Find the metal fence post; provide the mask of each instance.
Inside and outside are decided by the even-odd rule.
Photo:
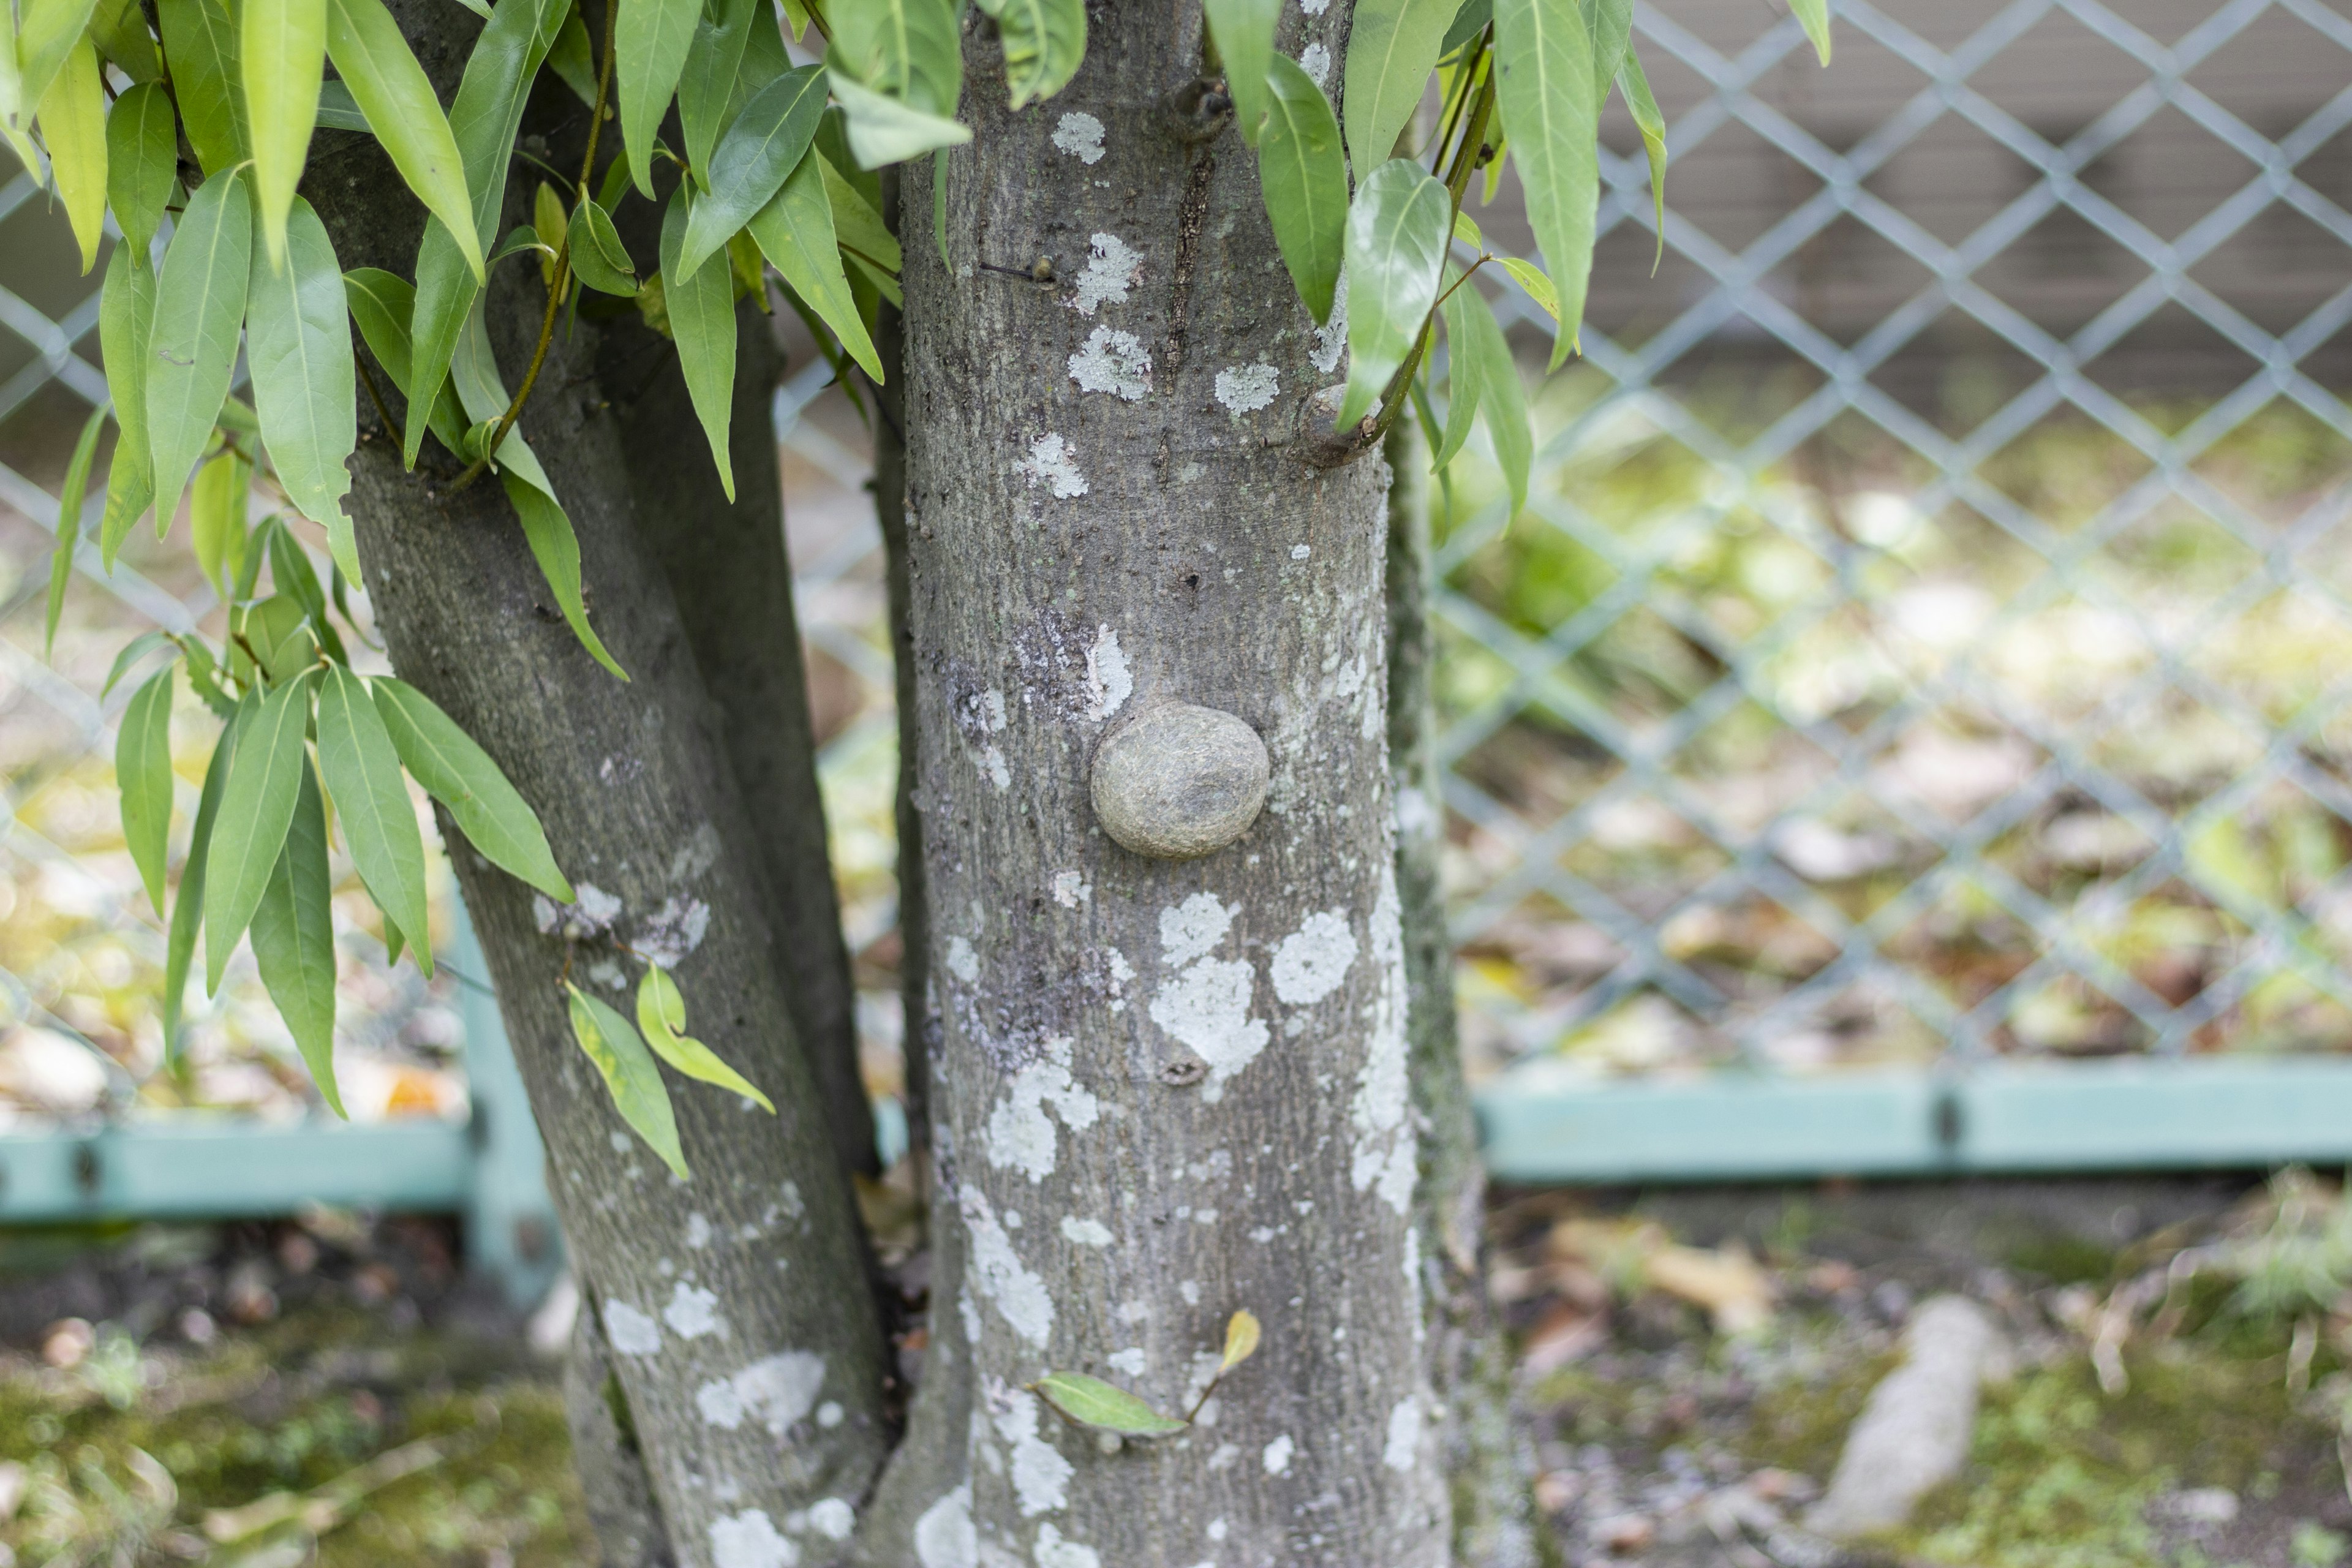
[[[459,984],[470,1109],[468,1144],[471,1153],[465,1209],[467,1258],[469,1268],[498,1279],[510,1305],[531,1307],[544,1296],[562,1265],[562,1238],[546,1182],[545,1153],[469,919],[461,900],[454,902],[456,927],[446,963]]]

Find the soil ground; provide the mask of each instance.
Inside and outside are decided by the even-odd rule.
[[[2352,1557],[2352,1510],[2336,1446],[2346,1390],[2340,1255],[2281,1247],[2284,1213],[2317,1237],[2345,1211],[2330,1189],[2221,1179],[1953,1184],[1628,1193],[1501,1192],[1492,1204],[1496,1293],[1517,1342],[1536,1490],[1568,1568],[2333,1568]],[[456,1232],[444,1222],[321,1214],[280,1224],[0,1232],[0,1566],[209,1563],[229,1568],[571,1565],[594,1561],[568,1459],[556,1362],[532,1350],[530,1324],[460,1276]],[[1941,1292],[1964,1294],[1991,1314],[2004,1342],[1961,1475],[1927,1496],[1904,1531],[1858,1547],[1814,1537],[1803,1524],[1872,1386],[1902,1358],[1902,1331],[1919,1304]]]

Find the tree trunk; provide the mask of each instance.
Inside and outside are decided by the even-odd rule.
[[[1538,1559],[1528,1479],[1532,1467],[1512,1418],[1508,1345],[1486,1299],[1484,1276],[1484,1172],[1461,1055],[1452,979],[1454,955],[1442,881],[1444,816],[1434,731],[1433,677],[1436,649],[1428,611],[1431,566],[1424,447],[1410,421],[1392,425],[1384,450],[1392,477],[1388,512],[1389,745],[1395,805],[1397,878],[1404,937],[1413,1105],[1424,1131],[1415,1214],[1433,1244],[1422,1263],[1430,1302],[1429,1371],[1441,1410],[1440,1447],[1452,1486],[1454,1560],[1459,1568],[1532,1568]]]
[[[1087,64],[1045,111],[1008,115],[992,47],[967,49],[975,143],[951,155],[945,268],[927,231],[906,242],[908,543],[924,842],[941,1035],[935,1068],[936,1232],[951,1233],[965,1266],[935,1269],[933,1329],[951,1318],[970,1349],[927,1372],[916,1428],[946,1431],[913,1544],[924,1566],[1008,1561],[1080,1568],[1275,1561],[1409,1568],[1448,1561],[1449,1505],[1436,1459],[1413,1205],[1418,1140],[1408,1098],[1407,973],[1391,833],[1385,692],[1383,465],[1310,468],[1314,393],[1338,377],[1274,249],[1251,160],[1230,131],[1197,141],[1170,103],[1201,71],[1200,14],[1124,4],[1092,7]],[[1238,842],[1191,861],[1145,858],[1100,832],[1088,799],[1093,756],[1119,728],[1175,702],[1235,714],[1263,739],[1273,773],[1265,810]],[[1265,1344],[1178,1437],[1118,1446],[1066,1426],[1024,1387],[1051,1369],[1101,1375],[1181,1415],[1207,1386],[1230,1314],[1245,1308],[1265,1322]],[[1286,22],[1282,47],[1344,52],[1347,6]],[[1052,140],[1073,114],[1100,121],[1104,156],[1091,163]],[[1044,255],[1055,284],[1007,276]]]
[[[660,564],[646,548],[639,508],[707,506],[709,489],[666,494],[631,484],[622,429],[593,381],[599,331],[585,319],[556,342],[520,426],[560,487],[576,531],[597,629],[633,679],[620,683],[589,658],[562,618],[495,480],[453,492],[448,471],[402,473],[396,438],[364,414],[352,500],[371,600],[397,669],[482,742],[540,815],[582,901],[561,910],[473,855],[445,817],[442,831],[476,923],[543,1138],[565,1234],[612,1349],[618,1392],[678,1561],[695,1564],[782,1561],[775,1541],[824,1553],[881,1463],[893,1435],[878,1320],[864,1289],[858,1225],[814,1074],[802,1053],[767,918],[761,855],[721,728]],[[668,949],[695,1033],[773,1095],[775,1122],[719,1090],[671,1079],[691,1183],[675,1181],[628,1131],[568,1027],[562,981],[567,978],[623,1007],[638,969],[622,945]],[[422,221],[373,142],[321,147],[304,183],[346,265],[408,268]],[[511,385],[529,355],[545,297],[533,269],[510,265],[493,275],[487,320]],[[473,27],[434,0],[408,0],[394,10],[446,96]],[[553,116],[579,107],[543,84],[528,130],[562,130]],[[524,181],[509,190],[508,223],[528,211]]]

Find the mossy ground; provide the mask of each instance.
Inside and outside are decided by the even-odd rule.
[[[195,1345],[165,1321],[141,1342],[117,1321],[100,1323],[95,1348],[70,1368],[54,1368],[23,1347],[0,1352],[0,1465],[21,1465],[19,1496],[0,1523],[0,1560],[36,1568],[199,1562],[239,1568],[387,1568],[416,1564],[559,1568],[594,1561],[573,1474],[556,1369],[530,1356],[516,1325],[419,1308],[415,1294],[383,1290],[382,1275],[362,1286],[361,1305],[331,1266],[312,1269],[313,1289],[280,1276],[273,1284],[288,1300],[274,1318]],[[36,1285],[21,1272],[0,1278],[0,1292]],[[197,1276],[218,1279],[223,1269],[194,1264]],[[123,1321],[146,1317],[133,1301]]]

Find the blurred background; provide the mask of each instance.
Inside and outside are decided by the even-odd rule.
[[[2246,1172],[2352,1153],[2352,0],[1882,0],[1836,4],[1835,64],[1822,70],[1785,11],[1765,0],[1675,0],[1638,8],[1634,38],[1670,125],[1663,246],[1638,138],[1619,104],[1605,114],[1601,245],[1580,358],[1535,393],[1538,471],[1514,519],[1479,436],[1446,486],[1433,485],[1449,884],[1472,1078],[1543,1112],[1497,1131],[1497,1171],[1606,1185],[1506,1194],[1498,1294],[1521,1333],[1549,1508],[1583,1560],[1839,1562],[1796,1527],[1874,1377],[1899,1360],[1917,1298],[1956,1289],[1990,1314],[2032,1375],[1988,1394],[1967,1480],[1889,1561],[2333,1564],[2347,1553],[2341,1345],[2352,1349],[2352,1208],[2316,1177],[1911,1189],[1912,1207],[1843,1177],[1960,1169],[1959,1090],[2033,1066],[2041,1170],[2217,1163],[2196,1138],[2218,1131]],[[563,1327],[552,1238],[486,1237],[474,1197],[443,1219],[382,1220],[356,1198],[213,1226],[131,1213],[0,1234],[1,1562],[574,1562],[583,1552],[546,1361]],[[163,938],[121,840],[110,759],[127,687],[100,695],[114,654],[139,631],[215,623],[219,607],[181,542],[134,539],[110,578],[86,544],[52,659],[42,657],[42,606],[61,478],[77,432],[102,394],[95,288],[45,192],[14,170],[0,179],[0,1143],[56,1152],[193,1110],[299,1130],[317,1109],[298,1058],[243,954],[167,1068],[157,1021]],[[871,1089],[887,1111],[898,1083],[891,679],[866,430],[785,314],[790,374],[776,400],[789,530]],[[343,1091],[360,1124],[464,1130],[467,1020],[488,1029],[445,868],[436,869],[436,979],[391,965],[354,877],[339,913]],[[2233,1094],[2092,1103],[2140,1063],[2210,1068]],[[1624,1182],[1769,1173],[1806,1184],[1710,1199]],[[1516,291],[1500,298],[1532,386],[1550,324]],[[182,703],[182,810],[191,813],[214,720]],[[1492,247],[1532,252],[1508,183],[1476,215]],[[2111,1377],[2137,1331],[2171,1373]],[[1569,1137],[1600,1106],[1649,1140]],[[1884,1159],[1862,1146],[1903,1117],[1917,1123]],[[543,1195],[521,1190],[501,1221],[543,1219]]]

